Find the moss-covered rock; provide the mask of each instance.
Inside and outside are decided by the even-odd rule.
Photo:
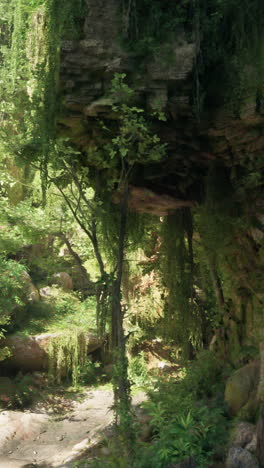
[[[227,403],[231,415],[237,415],[239,411],[244,410],[248,413],[246,419],[250,419],[252,414],[255,410],[256,404],[256,393],[258,384],[259,376],[259,361],[254,361],[241,368],[234,372],[228,380],[226,384],[225,393],[225,400]]]
[[[63,334],[63,332],[59,332],[55,333],[49,333],[32,336],[27,336],[16,334],[9,336],[0,343],[9,348],[12,353],[11,357],[5,360],[5,367],[12,368],[29,372],[36,371],[47,370],[49,366],[49,347],[51,342],[59,339]],[[92,334],[86,333],[85,335],[87,354],[91,353],[102,346],[102,340]]]

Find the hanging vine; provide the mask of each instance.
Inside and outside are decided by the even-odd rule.
[[[12,0],[10,4],[9,27],[12,32],[9,46],[4,53],[4,68],[2,72],[9,78],[5,80],[5,87],[2,91],[3,97],[2,105],[0,110],[5,114],[5,123],[2,130],[3,142],[8,133],[9,138],[8,145],[13,146],[14,152],[20,159],[28,161],[29,157],[38,164],[42,175],[42,182],[43,201],[45,205],[47,181],[47,166],[53,151],[55,139],[56,123],[58,111],[58,83],[60,59],[60,46],[63,35],[66,34],[67,28],[72,28],[75,16],[79,17],[82,10],[83,1],[74,2],[74,9],[72,0],[61,1],[51,0],[38,0],[32,4],[24,0]],[[23,109],[23,115],[17,115],[17,108]],[[12,101],[14,106],[9,107]],[[9,137],[13,136],[13,140]]]
[[[162,268],[165,285],[168,291],[167,296],[167,304],[165,308],[164,325],[164,332],[167,337],[173,340],[182,348],[187,356],[190,351],[190,345],[192,342],[196,344],[201,340],[201,329],[194,299],[194,263],[192,241],[193,234],[192,217],[189,209],[180,209],[174,214],[169,216],[163,221],[162,234]]]
[[[208,107],[214,107],[218,102],[226,104],[227,108],[234,112],[235,117],[239,117],[244,99],[253,94],[256,99],[256,108],[260,113],[263,106],[264,69],[264,4],[261,0],[185,0],[178,2],[171,0],[142,0],[137,2],[133,0],[123,0],[124,33],[125,45],[143,57],[158,53],[162,44],[170,45],[184,39],[188,42],[193,42],[196,48],[194,74],[194,86],[193,101],[195,114],[199,122],[202,111]],[[254,61],[255,70],[250,69]],[[170,59],[173,62],[173,52]]]
[[[88,343],[87,339],[84,333],[74,329],[73,331],[53,337],[50,341],[48,351],[49,367],[48,371],[50,380],[57,383],[61,383],[62,378],[70,378],[74,386],[77,385],[80,372],[80,368],[84,365],[86,359]]]

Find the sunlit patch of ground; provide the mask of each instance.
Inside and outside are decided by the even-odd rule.
[[[73,395],[66,397],[58,393],[39,402],[32,408],[22,411],[3,410],[0,414],[0,451],[4,459],[13,463],[35,463],[35,466],[48,466],[52,467],[73,466],[73,461],[87,454],[98,445],[113,423],[113,392],[107,385],[106,388],[91,388],[86,390],[84,394],[78,394],[82,401],[73,399]],[[146,398],[144,392],[138,392],[133,398],[133,403],[138,404]]]

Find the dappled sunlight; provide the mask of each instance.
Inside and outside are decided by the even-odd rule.
[[[53,468],[233,468],[262,468],[264,456],[263,228],[264,146],[264,0],[0,0],[0,415],[0,468]]]

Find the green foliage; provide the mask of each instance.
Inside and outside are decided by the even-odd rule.
[[[10,394],[6,402],[5,406],[9,409],[13,409],[24,408],[28,406],[32,403],[34,398],[36,394],[36,390],[34,388],[32,379],[30,375],[23,375],[19,373],[16,377],[13,382],[16,387],[16,391],[14,393]]]
[[[97,212],[100,220],[100,229],[99,233],[101,246],[103,254],[106,259],[109,266],[114,270],[116,262],[117,255],[120,214],[120,208],[118,204],[113,203],[109,197],[109,192],[107,196],[103,196],[102,203],[98,208]],[[127,257],[131,256],[134,258],[137,250],[141,247],[144,242],[148,225],[152,218],[152,217],[146,214],[129,211],[127,217],[127,231],[126,254]]]
[[[120,124],[118,136],[112,139],[111,145],[106,147],[109,151],[110,158],[118,156],[120,160],[127,161],[128,167],[132,166],[136,162],[142,164],[163,159],[165,157],[166,145],[161,143],[160,139],[157,135],[152,133],[150,126],[142,109],[126,103],[126,99],[131,100],[131,90],[124,82],[126,74],[116,74],[112,82],[112,86],[111,93],[114,100],[113,111],[117,113]]]
[[[41,207],[41,195],[39,191],[40,177],[36,174],[30,184],[28,198],[13,205],[6,191],[10,188],[9,177],[2,187],[2,197],[0,203],[0,220],[1,224],[0,237],[0,243],[1,251],[6,255],[22,257],[30,272],[33,282],[45,281],[43,287],[47,284],[53,274],[59,271],[67,271],[71,274],[81,274],[78,269],[79,265],[71,253],[61,257],[60,253],[61,249],[66,247],[64,236],[68,239],[74,251],[78,252],[81,263],[87,261],[86,267],[93,280],[97,279],[99,273],[91,242],[83,231],[78,230],[78,226],[69,208],[58,190],[52,186],[46,193],[47,199],[45,210]],[[86,207],[84,214],[85,221],[88,225],[91,215]],[[70,194],[71,189],[66,189],[66,195]],[[3,174],[7,175],[6,169],[3,168]],[[82,204],[80,208],[83,212],[85,208]],[[23,182],[18,182],[18,186],[22,186]],[[40,245],[39,249],[35,248],[36,244]]]
[[[0,257],[0,288],[1,292],[0,301],[0,338],[4,337],[5,328],[12,319],[12,314],[17,306],[23,305],[23,289],[25,286],[27,279],[25,275],[25,267],[17,262]],[[10,351],[5,347],[0,349],[0,361],[4,359],[10,355]]]
[[[110,452],[108,456],[102,459],[98,459],[92,460],[87,465],[87,461],[83,462],[85,463],[83,466],[81,461],[79,465],[77,461],[75,467],[86,468],[94,468],[104,468],[102,467],[111,468],[131,468],[132,464],[131,458],[127,457],[124,457],[120,450],[120,447],[113,441],[109,440],[107,443],[107,448]]]
[[[101,228],[101,236],[100,236],[102,248],[108,264],[113,271],[116,263],[118,244],[118,239],[120,216],[120,212],[119,205],[114,204],[108,196],[103,198],[102,204],[103,205],[99,206],[98,212]]]
[[[204,468],[211,465],[211,458],[217,445],[225,440],[225,426],[222,415],[222,410],[218,408],[210,408],[203,406],[197,408],[193,407],[188,411],[180,411],[168,420],[161,407],[154,406],[150,412],[152,419],[151,424],[155,427],[157,434],[154,440],[153,445],[143,450],[137,466],[148,468],[152,467],[165,468],[171,463],[177,463],[182,462],[190,457],[194,459],[197,467]]]
[[[142,351],[136,356],[131,357],[130,361],[129,359],[128,377],[132,385],[140,386],[144,386],[148,384],[149,378],[144,352]]]
[[[88,154],[90,164],[108,169],[107,173],[107,178],[105,181],[108,191],[114,188],[122,189],[122,185],[127,178],[131,179],[133,168],[136,163],[142,165],[163,159],[166,155],[166,145],[161,143],[160,139],[156,134],[152,132],[151,124],[151,120],[143,109],[134,105],[133,91],[125,82],[126,74],[116,74],[112,82],[112,87],[110,91],[110,98],[112,102],[112,108],[115,118],[112,122],[102,123],[101,133],[103,131],[105,143],[102,148]]]
[[[234,236],[235,229],[239,224],[241,217],[241,212],[240,207],[235,197],[234,188],[230,180],[229,171],[224,167],[213,164],[209,170],[206,182],[206,189],[205,202],[198,211],[199,215],[198,222],[198,228],[201,232],[202,236],[205,240],[206,245],[210,252],[218,253],[223,252],[226,247],[231,243]]]
[[[25,315],[15,330],[30,335],[45,333],[45,332],[52,333],[59,330],[68,333],[72,326],[80,331],[95,332],[96,330],[96,302],[94,297],[91,297],[82,302],[75,296],[55,288],[51,290],[50,302],[40,302],[27,306]]]
[[[116,74],[108,97],[113,106],[110,120],[98,123],[99,137],[95,147],[87,150],[87,158],[72,148],[71,141],[56,137],[56,126],[59,109],[58,85],[61,37],[72,38],[82,21],[83,2],[48,0],[3,0],[0,5],[1,37],[3,44],[1,51],[0,110],[2,127],[0,131],[1,171],[1,220],[0,247],[6,257],[0,258],[0,339],[15,306],[22,305],[23,273],[24,267],[6,258],[31,243],[35,243],[48,234],[67,233],[84,259],[91,255],[91,244],[84,246],[72,218],[87,235],[101,261],[94,274],[98,287],[98,296],[101,307],[98,319],[104,331],[113,297],[110,292],[114,282],[120,228],[120,210],[118,206],[126,183],[136,180],[142,167],[166,158],[166,147],[152,130],[153,118],[136,105],[136,96],[125,81],[125,74]],[[162,253],[158,252],[154,263],[148,261],[136,274],[160,270],[163,275],[159,305],[151,291],[146,294],[137,311],[143,308],[153,335],[161,330],[164,336],[178,344],[186,352],[201,347],[208,323],[217,328],[223,318],[216,304],[216,294],[208,277],[210,268],[205,261],[213,259],[226,293],[233,278],[226,273],[227,256],[234,258],[234,238],[243,235],[250,241],[247,230],[252,220],[246,221],[242,207],[250,191],[250,200],[259,198],[263,184],[261,158],[252,159],[249,154],[229,168],[212,165],[208,175],[205,201],[196,213],[196,243],[193,247],[192,216],[189,210],[181,210],[161,222],[153,223],[159,234],[162,225]],[[177,41],[195,41],[198,54],[195,73],[202,92],[193,101],[203,101],[209,107],[224,102],[230,106],[236,117],[240,116],[244,96],[256,96],[256,112],[263,112],[263,2],[259,0],[213,0],[203,1],[144,0],[124,2],[124,29],[127,45],[139,55],[169,53]],[[224,438],[225,423],[222,406],[215,401],[221,369],[215,355],[203,353],[187,372],[183,381],[161,386],[149,406],[155,436],[152,446],[142,448],[136,467],[163,467],[193,455],[199,467],[208,466],[212,454]],[[49,350],[51,379],[59,383],[66,376],[74,382],[91,383],[95,373],[94,365],[86,359],[85,331],[95,326],[95,299],[81,303],[75,296],[54,289],[49,304],[35,304],[27,308],[28,317],[20,325],[26,333],[63,330],[62,335],[53,340]],[[125,354],[117,354],[113,380],[115,392],[125,397],[117,399],[116,415],[120,422],[119,443],[134,442],[134,430],[130,408],[128,364]],[[22,198],[28,193],[32,198],[10,207],[8,198],[18,181],[4,169],[8,161],[14,161],[14,157],[41,170],[46,210],[32,208],[39,204],[39,194],[30,177],[22,180],[20,186]],[[126,263],[133,262],[132,254],[138,246],[144,247],[150,230],[147,217],[129,213],[127,227]],[[143,354],[130,361],[129,376],[137,385],[147,381],[147,372]],[[56,240],[52,260],[46,257],[36,261],[38,268],[51,274],[59,263],[56,255],[62,243]],[[251,292],[259,289],[259,271],[251,275],[253,282],[249,285],[242,279],[238,278],[230,289],[238,286]],[[28,399],[24,381],[13,404],[21,404]],[[108,466],[126,466],[118,449]],[[48,181],[56,186],[55,195],[48,192]],[[8,355],[8,350],[0,349],[0,361]],[[157,326],[160,304],[166,304]],[[137,323],[147,327],[142,314]],[[255,69],[249,68],[253,57],[256,63]],[[64,202],[54,203],[56,197],[62,197]],[[127,267],[127,284],[132,269]],[[114,190],[116,205],[110,196]],[[72,325],[78,328],[73,334]]]
[[[197,399],[205,397],[212,397],[216,395],[219,390],[223,390],[221,380],[222,376],[223,364],[221,360],[217,355],[212,352],[208,350],[201,350],[197,355],[195,361],[192,362],[187,369],[187,373],[182,385],[185,386],[186,390],[190,389]]]
[[[198,38],[201,42],[201,54],[199,62],[199,75],[202,92],[205,96],[205,105],[210,107],[225,102],[227,108],[234,112],[235,117],[239,117],[246,96],[263,96],[263,50],[262,41],[264,28],[263,15],[263,3],[259,0],[244,1],[233,0],[229,1],[213,0],[209,2],[199,2],[199,11],[198,15],[200,32]],[[255,70],[245,71],[250,64],[255,63]],[[262,102],[262,97],[258,100]]]
[[[2,228],[0,234],[0,244],[2,252],[6,255],[14,254],[27,245],[34,243],[38,243],[48,232],[48,223],[45,230],[44,223],[46,219],[42,209],[36,209],[32,210],[32,206],[31,201],[21,202],[15,206],[11,206],[7,198],[2,198],[0,203],[1,213],[0,217],[2,224]]]
[[[15,409],[24,408],[30,405],[33,401],[36,394],[36,390],[34,387],[33,378],[29,375],[23,375],[20,371],[12,381],[8,378],[4,378],[1,384],[1,395],[0,408]]]
[[[0,350],[0,362],[4,360],[10,356],[11,354],[11,352],[8,347],[1,347]],[[0,339],[4,338],[4,333],[2,332],[6,331],[1,327],[7,323],[1,319],[1,324],[0,322],[1,328],[0,335]]]
[[[57,86],[58,82],[61,39],[67,25],[73,30],[76,17],[78,22],[83,11],[83,1],[74,2],[74,8],[71,0],[64,1],[50,0],[38,0],[29,2],[24,0],[12,1],[10,6],[12,13],[9,26],[12,31],[9,48],[5,49],[5,57],[0,91],[2,98],[0,111],[5,115],[5,121],[1,133],[1,142],[7,154],[16,154],[20,160],[35,162],[42,171],[42,185],[44,200],[47,183],[47,164],[53,151],[57,110]],[[8,145],[4,142],[8,136]]]
[[[95,307],[94,300],[87,300],[82,303],[80,303],[79,299],[73,294],[64,292],[59,288],[53,286],[51,290],[52,293],[49,301],[49,305],[54,308],[55,312],[60,318],[57,325],[58,326],[60,322],[63,328],[63,320],[60,320],[64,317],[68,317],[67,318],[68,323],[72,323],[71,320],[75,318],[75,323],[80,319],[83,313],[88,306],[91,312],[91,308]]]
[[[0,285],[1,289],[0,308],[0,313],[2,317],[4,317],[12,312],[15,305],[22,305],[23,303],[21,298],[22,292],[28,278],[25,275],[25,269],[24,265],[22,265],[12,260],[7,260],[2,257],[0,260]]]
[[[211,303],[211,310],[216,312],[208,318],[218,324],[220,316],[223,320],[224,299],[227,307],[228,298],[233,300],[235,294],[239,294],[240,287],[248,290],[248,294],[255,295],[260,291],[259,274],[259,266],[261,262],[261,249],[253,248],[254,242],[250,233],[253,226],[258,226],[257,215],[256,214],[259,210],[257,200],[263,188],[263,180],[258,157],[254,163],[248,164],[248,158],[242,158],[240,162],[233,164],[229,167],[213,163],[209,169],[206,182],[204,201],[196,211],[195,220],[195,226],[199,234],[199,241],[197,249],[200,268],[203,277],[206,273],[211,278],[214,294],[216,299],[221,287],[223,296],[217,306],[213,304],[213,298],[203,279],[202,281],[204,290],[207,291],[207,297]],[[254,257],[254,268],[250,267]]]
[[[131,409],[130,382],[128,376],[128,360],[126,354],[125,349],[115,348],[113,354],[113,358],[114,364],[113,369],[112,382],[114,394],[114,407],[117,426],[117,438],[115,446],[116,450],[118,450],[120,456],[124,455],[132,460],[134,455],[135,441],[135,430],[132,412]]]
[[[150,424],[153,436],[151,442],[137,443],[134,461],[128,458],[124,458],[118,450],[115,441],[109,444],[110,455],[91,464],[92,468],[101,466],[126,468],[130,467],[141,468],[166,468],[172,464],[182,462],[192,456],[198,468],[203,468],[211,466],[214,454],[224,453],[224,448],[228,440],[229,428],[229,422],[227,417],[223,400],[222,364],[212,352],[201,352],[196,360],[187,367],[184,378],[175,381],[174,379],[166,380],[161,378],[149,392],[150,399],[142,404],[150,417]]]
[[[154,434],[154,444],[144,444],[139,453],[137,464],[138,467],[150,468],[155,467],[165,468],[171,463],[175,463],[183,461],[192,455],[198,467],[202,468],[210,466],[213,454],[223,447],[227,439],[227,431],[228,423],[224,416],[224,409],[222,397],[212,399],[211,394],[216,395],[216,385],[218,385],[218,392],[221,388],[220,384],[222,372],[221,364],[213,354],[208,352],[203,352],[187,369],[185,377],[179,381],[160,382],[151,394],[151,400],[145,404],[151,418],[151,424]]]
[[[78,380],[79,385],[94,385],[98,380],[100,373],[100,363],[98,362],[94,362],[89,358],[91,357],[87,356],[83,364],[79,367],[79,371]]]

